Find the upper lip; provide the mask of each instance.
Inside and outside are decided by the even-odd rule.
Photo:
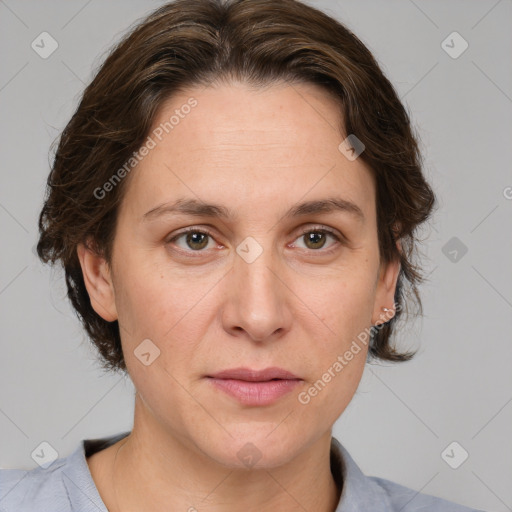
[[[300,380],[300,378],[288,371],[278,367],[271,367],[261,370],[257,370],[241,367],[239,368],[227,369],[208,376],[209,377],[220,379],[231,379],[255,382],[269,381],[274,379],[291,380]]]

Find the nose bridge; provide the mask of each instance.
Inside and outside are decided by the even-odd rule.
[[[246,331],[248,335],[254,339],[262,340],[272,335],[276,330],[288,327],[289,316],[286,311],[287,306],[284,287],[277,276],[276,261],[271,247],[253,238],[249,237],[237,246],[230,286],[231,292],[231,302],[228,328],[241,328]]]
[[[272,248],[267,245],[264,249],[262,243],[253,241],[242,242],[237,249],[237,257],[235,260],[234,276],[237,281],[236,289],[239,293],[239,299],[259,309],[266,305],[269,307],[278,305],[271,302],[277,302],[278,289],[275,276],[271,271],[274,261]],[[249,250],[244,254],[247,249]]]

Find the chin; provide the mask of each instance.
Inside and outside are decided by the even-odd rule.
[[[275,425],[271,428],[262,429],[246,424],[238,427],[235,432],[229,428],[231,436],[224,431],[222,436],[209,437],[206,441],[206,447],[202,441],[196,443],[199,448],[216,462],[230,469],[269,469],[283,466],[292,460],[300,448],[300,440],[293,438],[284,427],[282,432],[278,433],[279,427],[275,430]]]

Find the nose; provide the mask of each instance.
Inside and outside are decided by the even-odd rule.
[[[273,257],[270,250],[264,250],[256,260],[249,263],[237,254],[226,284],[228,298],[224,305],[222,319],[225,330],[232,335],[240,337],[244,335],[254,341],[263,342],[267,340],[276,340],[290,330],[292,319],[290,308],[290,302],[292,293],[286,285],[283,273]]]

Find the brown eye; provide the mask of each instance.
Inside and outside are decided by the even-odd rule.
[[[309,228],[308,230],[304,230],[301,235],[297,240],[301,240],[304,246],[300,245],[297,246],[305,249],[309,249],[313,251],[318,251],[326,246],[327,240],[329,238],[334,239],[334,243],[331,244],[331,246],[335,246],[337,242],[341,242],[342,238],[334,232],[330,230],[323,228]],[[320,252],[327,252],[330,247],[329,245],[327,250]]]
[[[316,232],[310,232],[304,235],[303,236],[306,246],[311,249],[318,249],[322,248],[325,244],[326,238],[326,234],[322,232],[314,231]]]
[[[187,250],[194,252],[200,252],[207,247],[209,242],[212,240],[212,236],[208,233],[195,229],[191,229],[184,232],[178,234],[171,238],[168,242],[177,245],[180,249]],[[184,239],[184,245],[183,242],[179,243],[177,242]]]
[[[191,249],[198,250],[202,249],[206,247],[208,243],[208,235],[204,233],[198,232],[191,232],[187,233],[185,239],[187,244]]]

